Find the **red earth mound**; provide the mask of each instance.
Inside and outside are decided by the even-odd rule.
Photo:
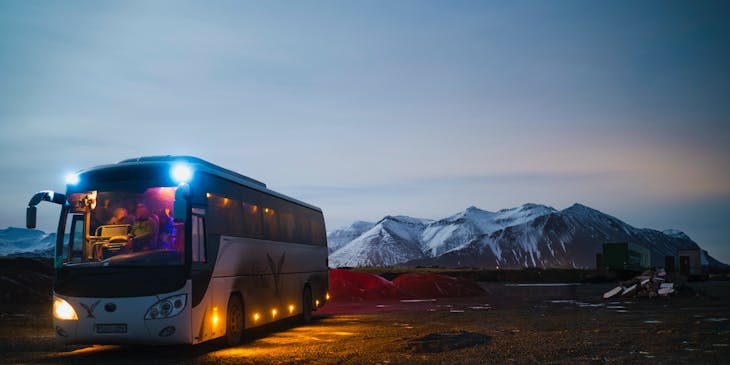
[[[357,301],[377,299],[397,299],[403,297],[403,294],[389,281],[377,275],[340,269],[333,269],[329,271],[329,292],[331,297],[330,301]]]
[[[377,275],[340,269],[331,269],[329,273],[329,290],[332,301],[358,301],[378,299],[422,299],[467,296],[479,295],[485,292],[474,282],[467,279],[435,274],[404,274],[399,276],[391,282]]]

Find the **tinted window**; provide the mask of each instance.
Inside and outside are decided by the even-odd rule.
[[[295,217],[293,211],[292,206],[285,204],[281,204],[278,215],[279,221],[280,240],[288,242],[296,242],[295,232],[296,228],[296,224]]]
[[[295,216],[296,226],[296,230],[295,234],[297,242],[310,244],[313,243],[311,232],[311,225],[308,214],[309,213],[309,209],[299,206],[294,206],[296,212]]]
[[[208,183],[215,193],[206,193],[209,210],[207,228],[215,234],[234,235],[245,237],[305,244],[326,245],[324,225],[321,213],[277,197],[272,196],[259,191],[214,178]]]
[[[243,219],[244,232],[247,237],[261,237],[262,233],[261,208],[258,205],[250,202],[243,201],[241,204],[242,208],[243,215],[242,219]]]
[[[326,238],[325,227],[323,217],[321,213],[317,212],[312,212],[310,215],[310,220],[312,235],[312,243],[317,245],[326,246]]]
[[[243,212],[243,208],[240,201],[232,198],[210,193],[208,193],[208,205],[209,215],[211,222],[211,229],[215,232],[222,234],[237,235],[242,235],[246,232],[242,220]]]
[[[266,196],[262,203],[263,209],[263,223],[264,239],[276,241],[280,240],[279,221],[279,205],[277,201],[272,197]]]

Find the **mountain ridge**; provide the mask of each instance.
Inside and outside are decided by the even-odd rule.
[[[604,242],[631,242],[650,249],[652,266],[663,266],[665,255],[676,255],[677,249],[700,247],[688,236],[679,230],[667,230],[663,232],[647,228],[636,228],[615,217],[579,203],[574,204],[560,211],[541,204],[528,203],[521,206],[492,212],[471,206],[460,212],[441,219],[432,220],[399,216],[387,216],[348,243],[339,242],[340,246],[330,254],[330,264],[334,267],[359,266],[445,266],[595,268],[596,253],[600,253]],[[723,264],[707,255],[709,260],[719,266]]]

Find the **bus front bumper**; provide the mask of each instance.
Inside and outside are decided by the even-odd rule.
[[[66,344],[187,344],[192,342],[190,326],[190,297],[186,298],[185,308],[173,317],[153,319],[145,319],[146,312],[161,299],[170,296],[185,294],[181,292],[147,297],[117,298],[77,298],[54,295],[54,303],[61,299],[68,303],[75,313],[76,319],[59,319],[58,315],[54,312],[54,330],[56,339],[60,342]]]

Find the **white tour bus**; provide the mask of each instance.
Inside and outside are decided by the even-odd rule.
[[[109,344],[195,344],[224,336],[230,345],[240,343],[245,329],[298,315],[307,323],[313,312],[328,300],[328,265],[326,235],[322,211],[318,208],[267,189],[265,184],[197,158],[184,156],[161,156],[130,159],[114,164],[95,167],[67,177],[66,195],[49,191],[39,192],[30,200],[26,215],[28,228],[35,228],[37,206],[42,200],[62,205],[57,234],[53,310],[56,337],[66,343]]]

